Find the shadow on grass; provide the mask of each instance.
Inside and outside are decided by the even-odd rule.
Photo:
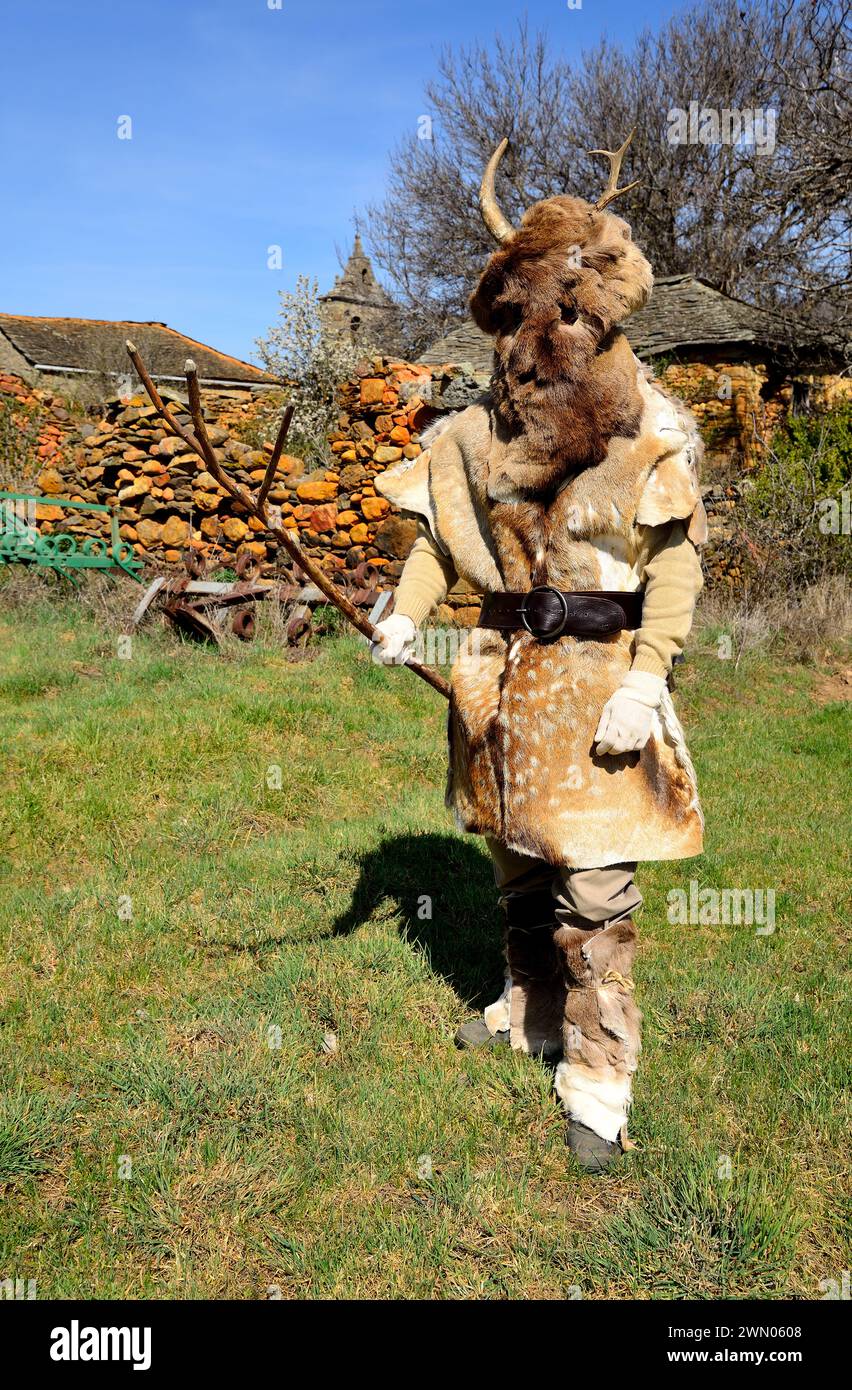
[[[471,1008],[480,1009],[493,1000],[502,987],[502,915],[499,908],[490,860],[479,839],[440,834],[405,834],[388,839],[358,859],[358,877],[349,907],[333,924],[334,935],[346,935],[369,921],[383,904],[392,903],[403,935],[425,953],[432,969],[443,977]]]

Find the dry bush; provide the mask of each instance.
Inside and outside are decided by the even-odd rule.
[[[145,589],[125,575],[99,572],[81,573],[75,582],[54,571],[31,565],[20,565],[0,566],[0,610],[37,619],[38,610],[63,605],[71,617],[76,611],[94,618],[107,632],[119,634],[128,631],[129,620]]]
[[[703,648],[717,647],[721,638],[730,638],[735,664],[749,652],[777,653],[794,662],[816,665],[832,662],[843,656],[848,660],[852,629],[852,585],[843,575],[828,575],[797,593],[782,592],[758,600],[746,593],[718,588],[704,595],[698,607],[693,641]]]
[[[770,604],[776,594],[799,593],[836,573],[852,581],[852,540],[845,521],[852,478],[852,401],[846,400],[827,410],[801,415],[790,415],[770,440],[761,440],[764,455],[760,467],[748,478],[731,543],[741,557],[745,583],[753,601]]]

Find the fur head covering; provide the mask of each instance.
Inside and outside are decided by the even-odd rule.
[[[535,204],[525,212],[519,228],[491,256],[470,302],[475,321],[484,332],[498,336],[520,318],[550,310],[553,317],[566,321],[565,307],[600,340],[618,323],[648,302],[653,282],[652,267],[632,240],[629,225],[618,216],[597,210],[582,199],[562,195]]]
[[[560,195],[536,203],[525,212],[517,230],[505,225],[500,246],[489,260],[469,304],[477,325],[495,339],[496,361],[492,389],[497,412],[509,433],[525,433],[531,460],[548,464],[547,475],[601,461],[612,433],[634,434],[638,426],[639,405],[635,381],[635,363],[616,325],[648,301],[653,282],[652,267],[632,240],[627,222],[574,196]]]

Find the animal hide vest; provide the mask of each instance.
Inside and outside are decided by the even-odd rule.
[[[546,644],[524,631],[506,635],[479,628],[467,636],[452,671],[447,801],[462,829],[495,837],[511,848],[556,864],[583,869],[639,860],[689,857],[702,851],[702,820],[692,763],[667,689],[644,750],[619,756],[597,756],[592,745],[601,711],[631,665],[634,634],[627,630],[598,641],[565,635]],[[703,517],[695,463],[698,441],[689,412],[659,389],[633,357],[641,412],[637,435],[611,438],[605,457],[541,495],[536,494],[521,435],[506,436],[488,399],[456,415],[421,456],[383,473],[376,488],[402,509],[421,516],[461,577],[477,592],[522,591],[544,583],[566,590],[634,590],[640,587],[641,528],[683,519],[691,539],[700,543]]]

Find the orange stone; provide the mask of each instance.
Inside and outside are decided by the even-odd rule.
[[[40,490],[50,495],[58,494],[64,490],[64,483],[60,474],[54,469],[47,469],[41,471],[38,478]]]
[[[362,510],[364,517],[368,520],[376,520],[386,515],[390,508],[390,503],[385,497],[365,497],[362,503]]]
[[[159,543],[162,537],[163,527],[162,525],[148,518],[143,518],[136,524],[136,529],[139,540],[146,546]]]
[[[134,482],[125,487],[121,488],[118,493],[119,500],[123,502],[141,496],[146,495],[152,491],[152,484],[150,479],[145,476],[142,476]]]
[[[336,483],[323,481],[301,483],[296,489],[298,497],[304,502],[312,502],[319,503],[329,501],[336,496],[338,488]]]
[[[248,527],[245,522],[236,517],[226,517],[221,524],[221,528],[227,539],[234,543],[242,541],[248,533]]]
[[[163,524],[161,536],[163,544],[172,547],[183,545],[189,537],[189,524],[180,517],[172,516]]]
[[[363,378],[360,385],[360,401],[362,406],[381,402],[385,394],[386,384],[384,378]]]
[[[312,511],[309,521],[309,528],[316,533],[323,533],[337,530],[337,507],[328,504],[317,508]]]

